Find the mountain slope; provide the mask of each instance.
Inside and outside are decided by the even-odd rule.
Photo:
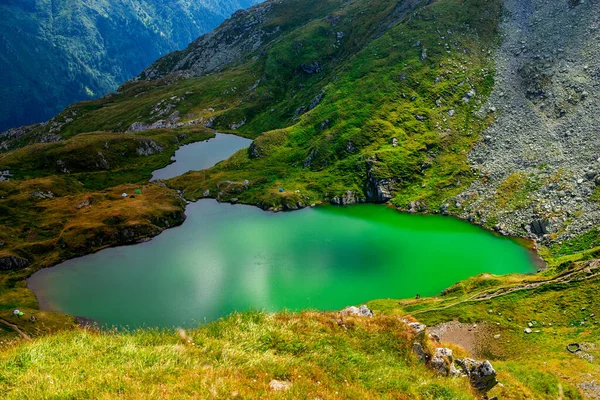
[[[0,72],[3,82],[0,92],[0,132],[15,126],[32,124],[48,119],[72,102],[98,97],[116,89],[118,85],[134,76],[155,59],[171,51],[185,47],[200,34],[211,30],[235,11],[253,5],[257,0],[204,1],[192,2],[182,0],[170,2],[154,0],[99,0],[80,2],[66,0],[47,2],[32,0],[11,0],[0,3],[0,11],[3,17],[0,23]]]

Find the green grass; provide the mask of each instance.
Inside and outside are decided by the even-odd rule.
[[[158,130],[126,135],[115,133],[96,132],[81,134],[60,142],[31,145],[0,156],[0,165],[5,169],[13,171],[13,180],[23,180],[56,175],[67,175],[81,182],[86,189],[98,190],[116,186],[121,184],[149,181],[153,171],[169,164],[176,149],[182,145],[211,138],[215,135],[206,129],[197,127],[188,127],[184,129],[172,130]],[[154,154],[143,155],[137,152],[146,149],[150,144]]]
[[[417,361],[410,351],[410,334],[407,327],[396,318],[384,317],[366,321],[350,318],[341,323],[336,315],[311,313],[270,315],[253,312],[233,315],[201,329],[183,333],[149,330],[126,333],[97,333],[79,330],[61,333],[15,347],[9,345],[0,355],[0,393],[4,399],[57,397],[68,398],[137,398],[141,396],[151,398],[281,398],[304,398],[308,397],[333,398],[469,399],[473,397],[466,380],[449,380],[436,376]],[[272,379],[291,382],[291,389],[285,393],[276,393],[268,387]]]
[[[531,193],[535,192],[539,187],[538,183],[531,177],[529,177],[522,173],[513,173],[507,177],[505,181],[500,184],[497,189],[496,205],[497,209],[503,212],[513,212],[519,209],[525,208],[532,200],[527,196]]]
[[[335,70],[336,80],[325,85],[325,97],[322,103],[292,126],[263,133],[255,142],[258,159],[247,152],[240,152],[226,162],[202,173],[191,173],[170,181],[170,185],[183,191],[188,199],[197,199],[207,190],[220,194],[221,201],[236,197],[241,202],[260,205],[265,208],[293,207],[298,203],[325,201],[348,190],[354,190],[361,197],[368,198],[369,176],[379,180],[388,179],[396,182],[396,197],[392,202],[405,209],[412,200],[423,200],[435,208],[447,197],[457,193],[472,180],[466,157],[481,132],[489,122],[488,118],[475,118],[474,114],[493,86],[493,70],[488,57],[481,51],[494,47],[499,4],[487,2],[485,8],[477,0],[459,8],[451,0],[433,4],[372,42]],[[248,190],[240,191],[239,185],[231,185],[232,192],[216,188],[222,181],[241,182],[245,180],[252,182]],[[461,100],[472,87],[480,96],[467,103]],[[435,29],[454,32],[452,38],[440,38]],[[300,190],[300,195],[276,194],[279,187],[286,187],[286,192]],[[421,61],[422,47],[428,49],[428,59]],[[392,147],[392,138],[398,138],[399,147]],[[320,85],[313,84],[312,93],[318,93]],[[451,50],[445,50],[445,42],[452,42]],[[448,115],[448,110],[455,110],[454,118]],[[306,40],[321,40],[313,35]]]

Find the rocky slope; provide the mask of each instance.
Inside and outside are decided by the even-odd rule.
[[[250,6],[259,0],[236,0],[220,1],[208,0],[193,2],[182,0],[167,2],[152,0],[98,0],[83,2],[62,1],[44,2],[33,0],[11,0],[0,3],[0,11],[3,17],[0,23],[0,75],[4,84],[0,88],[0,131],[13,127],[40,122],[53,116],[74,101],[96,98],[116,89],[118,85],[134,76],[157,58],[171,51],[183,48],[199,35],[213,29],[236,10]]]
[[[546,240],[571,238],[591,229],[600,222],[600,205],[596,194],[600,179],[600,137],[597,130],[600,119],[600,106],[596,100],[600,94],[600,4],[596,2],[570,1],[506,0],[501,42],[494,58],[496,66],[496,84],[488,102],[481,112],[494,112],[495,120],[468,158],[478,179],[469,189],[450,202],[464,204],[455,211],[465,218],[478,218],[504,232],[515,235],[525,235]]]

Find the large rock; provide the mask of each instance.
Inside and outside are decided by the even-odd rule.
[[[462,358],[455,361],[455,362],[463,374],[468,377],[473,388],[483,393],[487,392],[497,385],[498,383],[495,370],[488,360],[481,362],[468,358]]]
[[[4,255],[0,257],[0,270],[6,271],[11,270],[23,269],[31,265],[27,259],[16,256],[10,255]]]
[[[547,226],[548,225],[546,221],[544,221],[537,219],[539,220],[534,220],[530,225],[530,231],[534,234],[541,237],[547,233],[548,233]]]
[[[421,362],[426,363],[429,359],[430,357],[425,351],[422,344],[418,342],[414,342],[416,343],[413,343],[413,351]]]
[[[416,335],[424,335],[424,334],[426,330],[426,325],[422,324],[418,322],[411,322],[407,320],[403,320],[412,330]]]
[[[430,368],[436,372],[442,375],[446,376],[450,375],[450,374],[453,369],[453,353],[451,349],[445,348],[437,348],[433,356],[430,361]]]
[[[154,140],[148,139],[143,139],[138,141],[138,146],[136,149],[136,153],[140,156],[148,156],[156,154],[162,152],[164,148],[157,144]]]
[[[373,175],[369,174],[369,178],[367,190],[367,194],[368,198],[374,201],[381,203],[387,202],[393,198],[393,191],[395,187],[396,181],[393,179],[376,179]]]
[[[250,158],[254,159],[259,158],[262,156],[262,152],[260,148],[257,146],[256,142],[252,142],[248,149],[249,155]]]

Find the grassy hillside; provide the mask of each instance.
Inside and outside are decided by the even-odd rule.
[[[285,8],[274,8],[263,26],[278,24],[278,38],[267,44],[245,63],[211,75],[188,79],[169,77],[162,80],[127,84],[114,97],[72,106],[49,123],[6,143],[9,148],[41,140],[51,135],[67,138],[80,133],[96,131],[126,131],[135,123],[153,123],[175,117],[179,123],[201,121],[221,130],[232,130],[250,137],[260,136],[250,152],[238,154],[229,161],[205,173],[185,175],[169,184],[183,191],[187,199],[196,199],[207,189],[213,189],[222,181],[243,182],[246,178],[253,183],[245,193],[223,193],[221,199],[238,198],[243,202],[277,208],[328,200],[352,190],[354,198],[378,201],[392,201],[406,209],[413,200],[435,209],[447,197],[460,192],[473,178],[466,156],[492,117],[474,117],[493,85],[493,65],[488,53],[495,46],[500,9],[500,2],[436,2],[411,14],[414,4],[354,1],[341,6],[336,2],[320,2],[318,7],[295,0]],[[292,9],[310,10],[314,17],[301,27],[289,14]],[[300,189],[301,195],[275,195],[283,185],[291,194]],[[317,64],[320,72],[304,71]]]
[[[180,224],[184,221],[185,202],[172,190],[160,185],[148,183],[152,171],[166,166],[177,148],[187,143],[205,140],[215,135],[202,127],[190,127],[179,131],[147,131],[140,134],[121,135],[109,133],[95,133],[80,135],[66,141],[34,145],[0,156],[1,163],[15,172],[14,179],[0,183],[0,225],[4,227],[0,233],[0,260],[12,257],[23,261],[24,265],[0,272],[0,310],[26,306],[36,308],[37,302],[22,280],[39,268],[56,264],[61,261],[112,246],[137,242],[156,235],[165,229]],[[133,197],[122,198],[123,192]]]

